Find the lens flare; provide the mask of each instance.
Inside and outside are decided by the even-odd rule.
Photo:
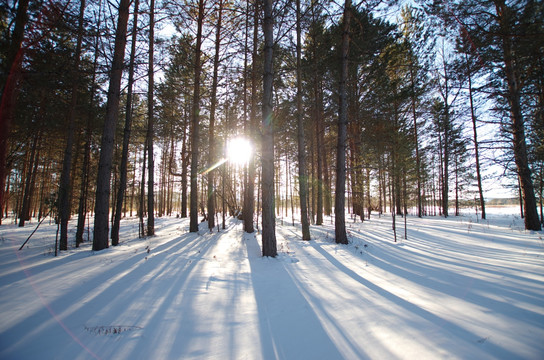
[[[240,137],[235,138],[231,139],[227,142],[227,160],[234,164],[240,165],[244,165],[248,163],[251,158],[253,154],[253,147],[251,143],[248,139]]]

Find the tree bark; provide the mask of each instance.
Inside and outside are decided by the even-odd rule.
[[[511,21],[512,11],[506,4],[504,0],[495,0],[497,19],[499,23],[501,36],[501,43],[504,65],[504,72],[506,77],[508,89],[507,98],[509,104],[512,119],[514,156],[521,187],[523,198],[525,218],[525,229],[538,231],[542,229],[538,216],[536,201],[528,159],[525,132],[525,127],[523,114],[521,108],[521,94],[519,74],[516,65],[513,47],[513,42],[509,33],[512,27]]]
[[[250,136],[253,141],[256,141],[257,125],[257,101],[258,51],[258,39],[259,17],[259,1],[255,0],[254,4],[253,35],[252,63],[251,76],[251,103],[249,121],[248,127]],[[243,208],[244,226],[244,230],[248,233],[254,233],[254,223],[253,223],[255,204],[254,199],[256,166],[254,157],[251,157],[248,163],[247,172],[247,182],[245,190],[245,195]]]
[[[413,120],[414,132],[414,140],[416,160],[416,166],[417,188],[417,197],[418,217],[422,218],[423,208],[422,201],[421,166],[421,162],[419,144],[418,124],[418,120],[416,108],[415,77],[414,79],[413,59],[411,58],[410,69],[411,98],[411,107]],[[412,53],[409,54],[412,57]]]
[[[110,76],[110,80],[107,98],[106,113],[103,135],[101,141],[101,147],[98,170],[95,207],[95,217],[93,239],[93,250],[98,251],[103,249],[109,247],[108,239],[109,225],[108,221],[109,209],[110,181],[112,166],[112,160],[114,144],[115,129],[118,118],[118,114],[120,97],[120,88],[123,66],[124,55],[126,43],[126,36],[129,13],[129,8],[130,0],[121,0],[119,6],[119,11],[118,22],[116,32],[114,52]]]
[[[315,115],[315,139],[317,150],[317,194],[316,225],[323,225],[323,176],[324,148],[322,131],[324,131],[322,122],[321,99],[319,85],[319,80],[316,79],[314,83]]]
[[[68,246],[68,222],[71,210],[70,197],[71,172],[72,164],[72,151],[74,140],[76,108],[77,104],[79,79],[78,80],[83,34],[83,26],[85,6],[85,0],[81,0],[80,5],[78,24],[78,29],[76,47],[74,58],[74,62],[72,70],[72,77],[71,97],[67,120],[68,126],[68,130],[66,144],[60,181],[59,194],[60,235],[59,244],[59,250],[67,250]]]
[[[200,96],[201,59],[202,30],[204,14],[204,6],[205,0],[199,0],[199,7],[197,25],[197,32],[195,52],[195,63],[194,86],[193,101],[192,124],[191,153],[191,158],[190,181],[191,186],[190,195],[190,232],[198,232],[198,154],[199,148],[198,144],[199,140]]]
[[[187,218],[187,173],[190,153],[187,150],[187,138],[188,116],[184,116],[183,125],[183,131],[182,129],[183,134],[181,154],[182,161],[181,184],[182,189],[181,190],[181,218]]]
[[[19,227],[24,227],[26,220],[29,220],[30,216],[30,204],[32,197],[33,182],[32,181],[33,175],[36,170],[38,162],[38,144],[40,140],[41,134],[41,130],[39,130],[35,133],[31,147],[30,154],[29,164],[26,173],[25,187],[24,190],[21,211],[19,217]]]
[[[264,63],[263,86],[262,121],[262,219],[262,246],[263,256],[275,257],[277,254],[277,250],[275,230],[274,203],[274,135],[273,112],[273,29],[272,0],[263,0],[264,6],[264,20],[263,24],[264,40]]]
[[[337,154],[335,206],[334,212],[335,214],[335,239],[336,243],[347,244],[348,242],[345,224],[345,197],[346,175],[346,150],[347,128],[347,91],[346,86],[348,75],[348,60],[350,36],[351,4],[351,0],[345,0],[344,9],[343,28],[341,54],[341,66],[339,88],[339,103],[338,126]]]
[[[220,52],[221,30],[222,22],[223,0],[219,0],[218,7],[218,18],[216,28],[215,50],[213,72],[212,88],[210,114],[209,133],[208,166],[208,196],[207,200],[208,218],[208,227],[211,231],[215,226],[215,178],[215,171],[213,167],[216,161],[215,147],[216,147],[214,134],[215,118],[215,113],[217,100],[218,73]]]
[[[142,164],[142,168],[140,186],[140,194],[139,209],[138,213],[139,217],[139,237],[141,238],[145,237],[145,228],[143,219],[145,214],[145,179],[146,171],[147,149],[147,145],[148,144],[144,143],[143,155]]]
[[[149,47],[148,52],[149,56],[148,83],[148,125],[146,138],[147,142],[148,160],[148,209],[147,236],[154,236],[154,157],[153,153],[154,141],[154,64],[154,12],[155,2],[154,0],[150,0],[149,39]]]
[[[16,12],[14,29],[11,37],[7,56],[6,60],[7,68],[3,69],[7,74],[2,89],[0,108],[0,214],[3,210],[5,185],[5,181],[8,171],[6,162],[8,137],[10,133],[11,123],[14,116],[19,81],[23,57],[23,52],[22,45],[24,37],[24,31],[28,18],[27,12],[28,10],[29,0],[20,0]],[[0,224],[3,217],[0,215]]]
[[[473,129],[473,136],[475,156],[476,168],[478,190],[480,199],[481,215],[481,219],[486,219],[485,204],[485,200],[483,194],[482,180],[480,166],[479,145],[477,137],[477,120],[474,105],[473,97],[472,78],[472,74],[468,58],[468,55],[465,55],[467,67],[468,83],[469,89],[469,100],[471,113],[471,117]]]
[[[444,117],[443,130],[444,134],[443,155],[442,188],[442,210],[444,217],[448,217],[449,213],[449,171],[450,149],[450,116],[449,95],[449,79],[446,61],[444,56],[443,60],[444,82],[444,92],[443,96],[444,102]]]
[[[311,238],[309,229],[308,214],[308,210],[306,206],[308,193],[308,181],[306,165],[305,146],[304,121],[302,105],[302,80],[301,57],[301,49],[302,45],[301,38],[301,19],[300,0],[296,0],[296,35],[297,39],[296,50],[296,65],[297,69],[296,73],[297,89],[296,99],[297,109],[297,136],[298,140],[299,190],[301,210],[302,240],[310,240]]]
[[[137,35],[137,24],[139,0],[134,0],[134,10],[131,49],[129,64],[129,75],[127,87],[127,97],[125,111],[125,125],[124,129],[122,155],[120,167],[120,175],[119,186],[116,199],[116,209],[111,233],[112,245],[115,246],[119,244],[119,234],[122,206],[126,189],[127,177],[127,170],[129,146],[132,123],[132,105],[134,74],[134,68],[136,47]]]
[[[92,134],[91,123],[93,119],[92,115],[92,110],[94,106],[95,94],[97,88],[96,81],[97,65],[98,67],[99,36],[97,35],[95,39],[95,51],[94,55],[90,97],[88,108],[87,121],[85,132],[86,140],[84,147],[84,159],[82,169],[80,193],[78,211],[78,219],[76,233],[76,248],[83,242],[83,235],[85,224],[85,219],[87,212],[87,205],[89,186],[89,177]],[[97,28],[100,28],[100,17],[97,22]]]

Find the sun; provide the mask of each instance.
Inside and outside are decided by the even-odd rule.
[[[232,163],[238,165],[244,165],[248,163],[251,158],[253,154],[253,148],[252,144],[248,139],[241,137],[238,137],[228,140],[227,145],[227,160]]]

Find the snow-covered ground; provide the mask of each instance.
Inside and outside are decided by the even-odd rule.
[[[203,223],[198,234],[188,233],[188,219],[156,218],[157,237],[138,240],[137,219],[122,221],[122,245],[93,253],[88,243],[53,257],[56,225],[44,222],[25,248],[17,250],[35,227],[35,222],[22,229],[10,224],[0,226],[0,359],[378,359],[544,359],[544,233],[525,231],[520,217],[489,209],[489,220],[477,222],[473,214],[445,219],[437,217],[407,218],[408,239],[404,240],[404,220],[397,217],[398,243],[394,243],[390,216],[372,216],[371,221],[347,223],[351,243],[347,246],[334,244],[334,228],[328,218],[325,226],[311,226],[312,242],[300,241],[300,228],[278,220],[277,233],[279,257],[261,258],[260,235],[243,234],[241,222],[229,218],[226,231],[209,233]]]

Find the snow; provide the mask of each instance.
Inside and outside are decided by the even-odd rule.
[[[0,226],[0,359],[400,359],[544,359],[544,232],[525,231],[515,208],[509,211],[488,209],[489,220],[476,222],[475,214],[468,212],[459,217],[408,217],[408,239],[403,239],[404,219],[397,218],[398,243],[394,241],[390,215],[373,215],[369,221],[347,222],[350,245],[334,244],[334,227],[328,218],[325,226],[311,226],[312,241],[302,242],[299,225],[277,224],[278,258],[261,258],[260,234],[244,234],[240,220],[228,219],[226,231],[208,233],[204,222],[198,234],[188,233],[188,219],[158,218],[154,238],[138,239],[138,219],[122,220],[121,245],[93,253],[89,243],[53,257],[56,225],[44,222],[22,251],[17,250],[35,228],[36,222],[22,229],[10,224]],[[69,229],[75,232],[75,221]]]

